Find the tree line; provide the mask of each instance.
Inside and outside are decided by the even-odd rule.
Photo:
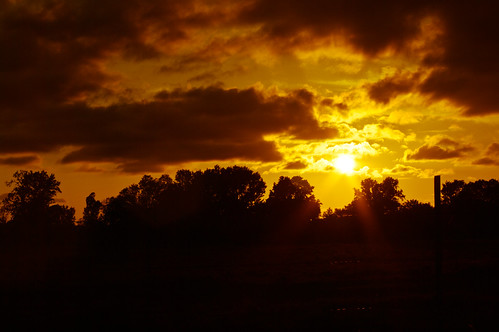
[[[431,219],[433,207],[428,203],[422,203],[414,199],[406,200],[398,180],[388,176],[380,182],[371,178],[363,179],[359,188],[355,188],[353,200],[343,208],[333,210],[329,208],[321,214],[321,203],[314,195],[314,187],[305,179],[300,176],[281,176],[273,186],[265,200],[266,185],[259,173],[243,166],[222,167],[217,166],[203,171],[178,170],[173,179],[166,173],[157,178],[145,174],[139,182],[122,189],[118,195],[99,201],[93,192],[87,197],[82,220],[75,220],[75,208],[54,203],[56,195],[61,192],[60,185],[55,176],[44,171],[17,171],[7,185],[12,188],[1,202],[0,217],[3,223],[31,226],[44,225],[82,226],[89,228],[105,227],[119,229],[143,227],[158,228],[166,227],[191,230],[238,229],[247,230],[258,228],[297,229],[301,225],[348,220],[357,220],[368,217],[378,220],[401,219]],[[490,226],[492,220],[499,220],[499,181],[493,179],[467,182],[459,180],[444,183],[442,189],[442,204],[446,221],[465,232]]]

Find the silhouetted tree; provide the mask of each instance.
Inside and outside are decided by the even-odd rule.
[[[450,223],[454,229],[459,230],[464,235],[468,236],[472,234],[480,236],[491,236],[497,232],[499,228],[496,221],[499,219],[499,182],[494,179],[489,180],[479,180],[467,183],[461,180],[456,180],[444,183],[442,190],[444,198],[444,211],[450,219]]]
[[[296,219],[308,221],[319,218],[320,213],[320,202],[315,197],[313,193],[314,187],[310,185],[308,181],[299,176],[295,176],[291,178],[287,177],[281,176],[278,182],[274,184],[266,203],[271,213],[275,218],[290,219]]]
[[[329,207],[329,208],[322,213],[321,217],[325,220],[330,219],[335,217],[335,214],[333,209]]]
[[[119,225],[124,226],[132,223],[143,222],[151,224],[156,224],[161,217],[158,213],[160,203],[164,192],[168,190],[172,184],[171,178],[167,175],[163,175],[156,179],[149,175],[144,175],[138,184],[134,184],[121,190],[118,196],[109,198],[104,207],[104,219],[106,223],[113,225]]]
[[[399,208],[399,210],[396,216],[398,222],[404,221],[402,222],[413,221],[419,223],[421,227],[425,226],[428,222],[432,223],[434,214],[433,207],[428,203],[423,203],[415,199],[411,199],[404,202]]]
[[[127,224],[140,221],[153,225],[165,225],[177,221],[189,219],[232,219],[236,217],[242,217],[257,205],[261,204],[266,185],[259,174],[246,167],[235,166],[224,168],[216,167],[202,171],[179,170],[176,174],[174,182],[168,175],[163,175],[159,178],[154,178],[149,175],[144,175],[138,184],[134,184],[122,190],[117,197],[110,198],[104,206],[104,219],[109,224]]]
[[[339,216],[358,215],[367,210],[377,215],[392,213],[397,211],[405,197],[402,191],[398,186],[398,180],[391,177],[387,177],[380,183],[373,179],[369,178],[362,180],[360,189],[354,188],[354,200],[342,209],[338,209],[334,212]]]
[[[425,210],[429,211],[432,210],[432,206],[428,203],[423,203],[415,199],[411,199],[406,201],[401,205],[399,209],[402,211],[413,212],[421,210]]]
[[[48,212],[49,214],[49,220],[50,224],[57,225],[61,225],[70,226],[74,225],[75,221],[75,210],[73,207],[69,207],[65,205],[55,204],[57,205],[51,205]]]
[[[167,192],[162,207],[172,207],[165,212],[175,219],[190,218],[194,217],[211,218],[242,216],[262,201],[266,186],[260,175],[246,167],[237,166],[222,168],[217,165],[213,168],[194,172],[187,170],[179,170],[176,174],[172,191]]]
[[[11,221],[29,223],[44,222],[48,222],[50,205],[54,202],[54,197],[61,192],[60,187],[60,182],[56,180],[54,174],[49,174],[45,171],[22,171],[14,172],[13,180],[7,182],[7,186],[13,187],[11,192],[2,200],[2,209]]]
[[[92,192],[86,199],[86,206],[83,211],[83,221],[84,225],[89,226],[97,225],[99,221],[101,221],[103,216],[102,215],[103,205],[100,201],[95,199],[95,192]]]
[[[463,180],[455,180],[451,182],[448,181],[443,184],[441,192],[442,196],[442,204],[448,206],[450,206],[457,198],[457,197],[461,192],[464,188],[466,184]]]
[[[215,166],[215,168],[206,170],[203,174],[203,181],[206,201],[215,209],[218,215],[226,215],[231,216],[235,214],[242,213],[247,210],[262,202],[262,198],[265,192],[266,185],[258,173],[253,171],[246,167],[237,166],[222,168]]]

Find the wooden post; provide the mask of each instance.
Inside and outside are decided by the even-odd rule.
[[[441,219],[441,195],[440,190],[441,184],[439,175],[434,177],[434,189],[435,223],[435,259],[436,287],[436,306],[437,314],[441,317],[442,303],[442,277],[443,255],[443,223]]]

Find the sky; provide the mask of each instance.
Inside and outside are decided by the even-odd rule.
[[[122,188],[138,182],[144,174],[173,176],[178,169],[203,170],[215,166],[245,165],[261,174],[269,190],[279,177],[301,175],[315,187],[315,194],[323,204],[321,209],[342,207],[353,199],[353,190],[365,178],[397,177],[407,198],[430,203],[433,199],[433,175],[441,175],[443,181],[497,178],[499,165],[499,24],[496,17],[499,5],[489,1],[458,1],[270,0],[181,0],[66,0],[41,1],[0,0],[0,197],[10,190],[5,184],[17,169],[48,170],[62,183],[58,201],[76,208],[77,216],[81,216],[86,196],[95,191],[98,200],[117,195]]]

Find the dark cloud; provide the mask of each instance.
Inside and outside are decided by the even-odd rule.
[[[357,50],[372,58],[387,49],[397,52],[411,52],[411,42],[421,34],[421,23],[424,18],[435,17],[440,26],[433,32],[436,40],[427,45],[422,63],[425,72],[429,70],[430,74],[419,84],[415,86],[411,80],[398,81],[388,78],[369,88],[371,97],[379,102],[386,103],[396,95],[416,90],[435,100],[449,100],[464,108],[464,114],[469,116],[499,113],[499,100],[496,96],[496,89],[499,84],[499,38],[497,38],[498,26],[496,15],[499,4],[491,1],[460,2],[444,1],[352,1],[318,0],[307,1],[295,0],[281,0],[271,1],[259,0],[248,6],[242,11],[240,18],[243,22],[260,26],[255,38],[269,44],[278,52],[292,52],[297,49],[314,49],[329,43],[334,36],[338,36]]]
[[[426,144],[420,147],[413,152],[407,155],[407,159],[418,160],[441,160],[464,157],[467,153],[475,150],[474,148],[468,145],[463,145],[447,138],[442,139],[435,145]]]
[[[329,43],[334,36],[338,36],[357,50],[370,57],[376,56],[385,50],[389,49],[395,52],[411,52],[411,42],[421,35],[422,20],[431,17],[435,18],[440,26],[433,31],[435,39],[427,45],[423,57],[423,69],[431,72],[420,84],[414,85],[413,80],[401,80],[385,79],[370,87],[369,92],[373,99],[384,104],[396,95],[416,90],[435,100],[447,99],[464,108],[464,115],[481,115],[499,112],[499,100],[496,96],[496,88],[499,84],[499,41],[497,37],[498,27],[496,16],[499,4],[488,1],[463,2],[439,1],[387,1],[377,2],[360,0],[356,1],[317,0],[313,1],[289,0],[281,0],[271,1],[259,0],[242,12],[241,19],[251,24],[260,25],[259,37],[274,47],[277,52],[292,52],[296,49],[313,49]]]
[[[0,165],[21,166],[31,164],[39,161],[40,160],[38,156],[34,155],[28,155],[26,156],[20,156],[12,157],[0,158]]]
[[[496,15],[499,6],[497,2],[480,1],[476,2],[447,2],[438,13],[444,24],[445,33],[441,41],[444,51],[440,54],[427,56],[424,63],[431,68],[436,68],[421,86],[421,91],[428,94],[435,99],[447,99],[465,107],[465,115],[481,115],[499,112],[499,102],[496,91],[499,84],[499,64],[497,60],[499,53],[498,25]]]
[[[289,162],[288,162],[284,168],[284,169],[289,170],[293,170],[304,169],[307,167],[307,163],[304,162],[300,160],[297,161]]]
[[[218,69],[231,57],[263,45],[279,53],[291,53],[300,49],[313,49],[329,43],[333,37],[338,36],[367,57],[375,57],[384,51],[407,52],[421,31],[421,19],[431,16],[438,17],[443,32],[436,41],[438,52],[427,51],[422,62],[425,78],[410,74],[398,74],[368,86],[370,98],[385,104],[398,94],[417,91],[434,100],[446,99],[464,107],[466,115],[481,115],[499,112],[497,89],[499,85],[499,39],[497,35],[497,4],[488,1],[458,2],[425,0],[416,2],[390,1],[289,0],[232,2],[228,0],[201,2],[194,0],[113,1],[61,0],[57,1],[0,1],[0,131],[0,154],[47,152],[70,146],[77,149],[63,157],[63,162],[114,162],[124,171],[159,170],[163,164],[191,161],[240,159],[245,160],[274,161],[282,159],[275,144],[264,139],[266,135],[282,134],[305,140],[335,137],[336,129],[321,127],[312,112],[318,101],[308,90],[297,90],[281,95],[265,93],[256,89],[240,89],[204,88],[161,92],[154,100],[117,103],[106,107],[90,107],[89,102],[95,95],[119,97],[120,77],[107,71],[105,64],[111,59],[138,61],[167,56],[170,64],[161,69],[165,75],[186,70],[204,70],[193,81],[205,81],[220,75],[231,75]],[[423,145],[410,155],[408,159],[445,159],[462,157],[471,147],[442,141],[436,145]],[[187,51],[179,52],[179,45],[188,45],[200,30],[217,29],[231,31],[225,39],[214,39]],[[324,100],[323,105],[346,111],[348,106]],[[2,158],[2,163],[30,163],[30,159]],[[497,148],[494,144],[486,158],[492,159]],[[237,32],[239,27],[245,28],[241,36]],[[213,65],[204,69],[203,63]]]
[[[486,153],[488,156],[492,156],[499,157],[499,143],[491,143],[488,148]]]
[[[269,94],[253,88],[243,90],[209,87],[186,90],[163,91],[157,94],[155,100],[141,103],[118,104],[107,107],[91,108],[82,103],[46,110],[16,123],[0,124],[0,153],[53,151],[63,146],[75,146],[80,148],[64,156],[62,163],[87,162],[112,162],[118,164],[121,170],[129,172],[150,171],[161,171],[161,165],[192,161],[231,160],[277,161],[282,159],[274,143],[264,140],[265,135],[278,134],[289,135],[299,139],[323,139],[337,136],[337,129],[321,127],[314,115],[313,108],[316,103],[315,96],[307,90],[295,90],[283,95]]]
[[[410,93],[414,88],[416,86],[419,76],[418,74],[407,74],[398,73],[396,75],[382,79],[382,80],[367,86],[368,90],[369,97],[379,103],[387,104],[390,100],[400,94]]]
[[[473,165],[477,165],[492,166],[499,166],[499,160],[495,160],[487,157],[483,157],[485,158],[482,158],[472,162]]]
[[[444,146],[448,147],[459,148],[461,144],[458,142],[446,137],[444,137],[438,141],[437,145]]]
[[[348,112],[349,108],[347,104],[343,103],[334,103],[334,101],[333,100],[329,98],[326,98],[321,101],[320,105],[323,106],[334,108],[342,114],[346,114]]]
[[[0,90],[6,98],[0,98],[0,108],[15,108],[57,104],[77,100],[85,100],[90,94],[107,90],[105,85],[119,79],[105,71],[103,64],[110,56],[117,56],[133,61],[139,61],[161,56],[175,51],[177,43],[189,41],[191,30],[214,26],[227,19],[228,13],[219,8],[199,7],[194,0],[148,1],[129,0],[119,1],[105,0],[97,2],[89,0],[76,1],[68,0],[57,1],[16,1],[0,3],[0,73]]]
[[[437,17],[442,32],[432,46],[439,51],[426,50],[422,64],[430,74],[415,88],[409,79],[387,78],[369,87],[370,97],[384,104],[396,95],[416,89],[434,100],[446,99],[464,107],[466,115],[481,115],[499,112],[499,100],[496,96],[496,88],[499,84],[499,44],[496,14],[499,5],[491,1],[457,2],[438,0],[425,0],[413,2],[389,0],[385,1],[295,0],[263,0],[232,2],[228,0],[208,1],[184,0],[120,1],[60,0],[56,1],[0,1],[0,90],[6,98],[1,98],[2,117],[22,117],[18,111],[34,107],[47,107],[87,99],[94,93],[112,93],[119,78],[106,71],[103,65],[109,58],[116,57],[136,61],[170,55],[174,60],[162,68],[165,73],[203,68],[204,63],[222,64],[231,57],[249,49],[258,49],[262,44],[278,53],[291,53],[298,49],[314,49],[329,43],[336,36],[367,56],[373,57],[388,49],[394,52],[407,52],[411,50],[412,43],[421,33],[421,20],[430,17]],[[179,44],[191,42],[198,31],[212,28],[236,31],[241,26],[244,32],[209,41],[189,52],[179,52]],[[208,79],[212,76],[193,77],[194,80]]]
[[[390,1],[377,2],[369,1],[344,1],[318,0],[312,1],[290,0],[279,0],[271,1],[259,0],[242,12],[240,19],[251,24],[256,24],[261,26],[259,33],[276,47],[284,51],[295,48],[304,48],[317,47],[322,41],[328,41],[332,35],[340,35],[355,48],[368,55],[374,55],[388,48],[399,49],[419,33],[419,19],[425,15],[426,5],[429,1],[410,2]]]
[[[496,166],[498,166],[499,164],[499,143],[493,143],[489,145],[485,154],[486,156],[473,162],[474,165]]]

